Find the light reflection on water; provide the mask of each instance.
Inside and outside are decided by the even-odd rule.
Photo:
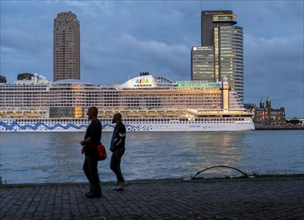
[[[232,166],[249,173],[256,172],[262,174],[281,174],[304,173],[304,162],[303,137],[304,131],[248,131],[244,132],[165,132],[135,133],[127,133],[127,149],[122,161],[122,170],[127,180],[144,179],[181,178],[188,177],[205,168],[218,165]],[[83,157],[80,153],[81,148],[79,141],[83,139],[84,133],[0,133],[0,175],[7,183],[35,183],[58,182],[82,182],[87,181],[82,170]],[[110,154],[108,150],[109,158],[99,163],[99,172],[102,181],[111,181],[115,178],[109,167]],[[239,174],[232,170],[220,169],[211,169],[202,176],[227,175]],[[102,141],[108,149],[112,133],[103,133]]]

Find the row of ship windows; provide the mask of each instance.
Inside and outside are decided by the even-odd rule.
[[[126,96],[110,95],[105,96],[99,95],[95,95],[93,94],[89,96],[87,96],[84,94],[56,94],[56,97],[59,98],[67,98],[67,97],[71,98],[75,98],[96,99],[96,98],[103,99],[112,99],[114,98],[118,100],[119,99],[123,100],[128,99],[162,99],[183,98],[201,98],[201,99],[217,97],[217,98],[221,97],[222,94],[218,94],[210,93],[208,94],[200,94],[196,95],[188,94],[185,95],[181,94],[177,95],[157,96],[150,94],[152,95],[136,95],[130,96],[124,95]],[[18,97],[22,98],[23,97],[21,93],[20,95],[12,96],[6,96],[9,97]],[[40,97],[38,96],[34,96],[38,98]]]
[[[15,90],[19,91],[15,93],[19,93],[21,89],[22,90],[30,90],[31,92],[38,91],[41,93],[42,92],[49,92],[47,91],[46,90],[47,86],[38,86],[34,87],[24,84],[23,84],[19,86],[8,84],[6,84],[4,88],[4,86],[0,88],[0,91]]]
[[[186,119],[176,119],[176,120],[161,118],[163,119],[126,119],[122,121],[126,124],[130,122],[164,122],[179,123],[181,122],[186,123],[205,122],[209,122],[213,123],[220,122],[229,122],[231,123],[235,121],[245,121],[245,119],[243,118],[227,118],[213,119],[211,118],[190,120]],[[88,121],[83,119],[74,119],[70,120],[64,119],[39,119],[39,122],[36,118],[36,120],[26,119],[18,119],[17,122],[25,122],[32,123],[43,122],[41,123],[48,122],[67,123],[88,123]],[[100,119],[101,123],[111,123],[111,119]]]
[[[174,106],[176,107],[181,106],[186,106],[184,105],[191,106],[199,106],[203,108],[215,108],[221,106],[222,102],[214,103],[191,103],[187,102],[181,103],[182,102],[176,103],[139,103],[141,104],[133,103],[127,104],[121,105],[123,104],[109,103],[100,103],[90,102],[92,103],[87,103],[87,105],[98,105],[102,107],[109,106],[117,107],[121,108],[138,107],[143,106],[141,107],[148,106],[152,107],[155,106],[159,107]],[[29,103],[19,104],[7,103],[3,103],[5,104],[0,104],[0,107],[27,107],[40,106],[46,103]],[[64,104],[55,104],[49,106],[53,107],[67,107],[67,104],[62,103]],[[234,104],[238,103],[234,101],[229,104]],[[68,106],[72,107],[75,105],[70,105]],[[81,103],[73,103],[76,104],[83,104]]]
[[[70,90],[73,92],[87,92],[99,94],[110,94],[114,93],[118,94],[127,93],[133,94],[135,92],[139,92],[137,93],[143,92],[148,94],[151,93],[170,93],[175,94],[175,92],[179,89],[185,90],[186,91],[190,91],[195,89],[197,90],[198,89],[204,91],[205,89],[209,89],[211,88],[201,87],[188,88],[180,87],[159,87],[149,88],[149,91],[145,91],[144,89],[134,88],[130,88],[119,90],[109,86],[105,86],[90,84],[74,84],[81,87],[77,88],[69,83],[65,84],[58,84],[54,85],[51,87],[46,84],[35,85],[23,83],[24,84],[6,84],[0,87],[0,92],[1,90],[5,91],[9,89],[12,90],[16,90],[16,93],[20,92],[21,89],[27,90],[29,89],[34,91],[37,90],[44,90],[47,92],[54,92],[59,91],[60,93],[69,91]]]
[[[140,106],[136,105],[121,106],[117,105],[100,105],[101,108],[114,107],[111,109],[122,109],[120,108],[127,109],[134,108],[138,109],[138,108],[142,109],[143,108],[153,108],[157,109],[161,108],[174,107],[178,109],[182,109],[186,107],[183,105],[176,105],[172,104],[162,105],[154,105],[148,104]],[[221,104],[215,105],[217,104],[209,105],[208,105],[194,104],[190,105],[185,106],[189,108],[194,107],[198,107],[211,110],[221,109],[222,107],[222,105]],[[36,105],[23,105],[8,106],[11,107],[16,107],[20,108],[25,107],[23,108],[30,107],[38,107],[42,106],[38,104]],[[232,103],[230,106],[230,108],[238,108],[240,104],[236,103]],[[55,106],[51,106],[54,107],[66,107],[66,105],[57,105]],[[0,106],[3,107],[8,107],[6,106]]]
[[[40,97],[44,96],[44,97],[49,95],[52,97],[55,95],[61,97],[69,96],[73,96],[89,98],[88,96],[93,95],[97,96],[102,97],[106,96],[107,98],[120,96],[124,99],[128,97],[142,97],[147,98],[152,97],[150,98],[159,97],[175,97],[173,96],[180,97],[180,96],[187,97],[192,97],[194,96],[199,97],[203,95],[206,96],[219,96],[222,94],[220,93],[215,92],[207,93],[203,92],[199,94],[187,93],[189,94],[178,94],[174,93],[170,94],[171,93],[159,94],[155,95],[154,93],[149,93],[145,94],[145,93],[141,94],[127,95],[128,94],[124,95],[118,93],[112,92],[106,92],[100,93],[92,92],[88,92],[80,91],[82,92],[73,91],[70,91],[66,92],[57,92],[51,93],[47,92],[43,94],[43,93],[29,93],[23,92],[13,93],[0,93],[0,98],[1,96],[12,97],[22,97],[27,95],[35,97]]]
[[[181,96],[183,95],[177,96],[162,97],[148,96],[144,97],[136,96],[131,97],[129,96],[124,96],[120,97],[114,96],[106,96],[108,97],[101,96],[97,96],[93,97],[91,96],[87,97],[78,95],[72,96],[74,95],[66,95],[60,96],[58,95],[53,97],[41,96],[33,96],[27,95],[29,96],[0,96],[0,100],[5,100],[10,97],[11,101],[20,100],[30,99],[31,100],[43,100],[56,101],[75,100],[79,100],[83,101],[90,100],[102,101],[106,100],[110,101],[111,100],[115,101],[132,100],[136,101],[153,100],[165,100],[163,101],[174,100],[192,99],[199,100],[214,100],[221,99],[222,95],[213,96],[209,95],[203,96]]]
[[[92,95],[88,96],[82,95],[67,94],[55,95],[53,96],[48,98],[51,99],[51,98],[55,101],[56,100],[63,100],[67,99],[71,100],[73,99],[94,100],[114,100],[112,99],[119,100],[127,100],[125,99],[132,100],[149,100],[147,99],[154,100],[161,100],[182,99],[202,99],[200,100],[209,99],[217,99],[221,98],[222,94],[205,94],[204,96],[200,95],[196,95],[192,96],[193,95],[187,95],[157,96],[148,96],[150,95],[144,96],[139,95],[135,96],[118,96],[114,95],[104,96]],[[3,97],[9,97],[18,99],[29,97],[38,99],[42,97],[44,98],[48,96],[33,96],[27,95],[29,96],[24,96],[20,95],[13,96],[9,96],[9,95]]]
[[[153,103],[153,102],[157,103],[170,102],[174,102],[174,103],[178,102],[182,103],[187,102],[191,102],[196,103],[194,102],[204,103],[217,102],[215,101],[221,102],[220,98],[213,97],[215,98],[210,97],[210,98],[188,98],[180,99],[182,98],[161,99],[131,99],[127,98],[123,99],[93,99],[95,98],[86,99],[80,100],[82,99],[68,98],[64,98],[52,100],[46,101],[48,100],[42,99],[25,98],[23,99],[7,100],[3,99],[3,103],[14,103],[19,104],[20,102],[29,103],[41,102],[46,103],[58,103],[65,102],[69,101],[69,103],[83,103],[83,104],[92,102],[117,103],[136,103],[134,104],[140,103],[144,103],[148,102]]]
[[[173,122],[173,123],[177,121],[181,122],[192,122],[190,123],[199,122],[197,121],[202,122],[210,121],[212,122],[229,121],[233,121],[237,120],[240,121],[244,121],[244,118],[227,118],[213,119],[208,118],[204,119],[196,119],[192,121],[190,121],[187,119],[181,119],[174,121],[176,120],[168,119],[126,119],[123,121],[128,122],[135,122],[139,121],[148,122],[156,122],[169,121]],[[110,120],[105,119],[101,119],[101,122],[107,122]]]
[[[217,121],[204,120],[206,121],[202,121],[200,122],[211,123],[233,123],[237,122],[234,120],[229,121],[225,120],[221,120]],[[182,124],[180,123],[187,124],[194,124],[197,122],[193,121],[170,121],[171,124]],[[150,124],[161,123],[166,121],[145,121],[145,123]],[[250,123],[249,121],[245,121],[243,122],[243,120],[240,122],[244,123]],[[128,122],[125,122],[125,124],[128,124]]]

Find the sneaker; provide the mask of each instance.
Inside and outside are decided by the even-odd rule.
[[[120,182],[122,183],[119,183],[117,187],[114,189],[117,191],[123,191],[124,189],[124,182]]]
[[[115,190],[116,190],[119,185],[115,185],[115,186],[110,189]]]

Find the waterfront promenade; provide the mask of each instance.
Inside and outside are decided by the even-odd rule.
[[[179,180],[171,180],[131,181],[123,192],[112,191],[113,182],[103,183],[103,198],[87,199],[84,195],[88,188],[87,183],[42,184],[0,185],[0,219],[85,219],[304,219],[304,176],[270,177],[242,179],[205,179],[185,181]]]

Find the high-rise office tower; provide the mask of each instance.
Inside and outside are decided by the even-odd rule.
[[[214,55],[215,57],[214,51],[214,47],[212,46],[207,46],[203,47],[199,46],[194,46],[193,48],[192,46],[191,57],[191,70],[192,74],[191,78],[192,80],[207,81],[216,81],[214,73],[215,72],[214,61]]]
[[[80,79],[80,25],[76,15],[70,11],[68,12],[58,13],[56,18],[54,20],[54,24],[53,57],[53,61],[54,81],[58,80],[67,79]]]
[[[228,10],[222,11],[202,11],[201,18],[201,46],[192,47],[191,58],[191,79],[194,80],[217,81],[226,76],[232,88],[238,93],[239,98],[243,103],[244,95],[244,80],[243,76],[244,72],[243,65],[243,28],[235,25],[237,23],[234,19],[236,18],[232,11]]]

